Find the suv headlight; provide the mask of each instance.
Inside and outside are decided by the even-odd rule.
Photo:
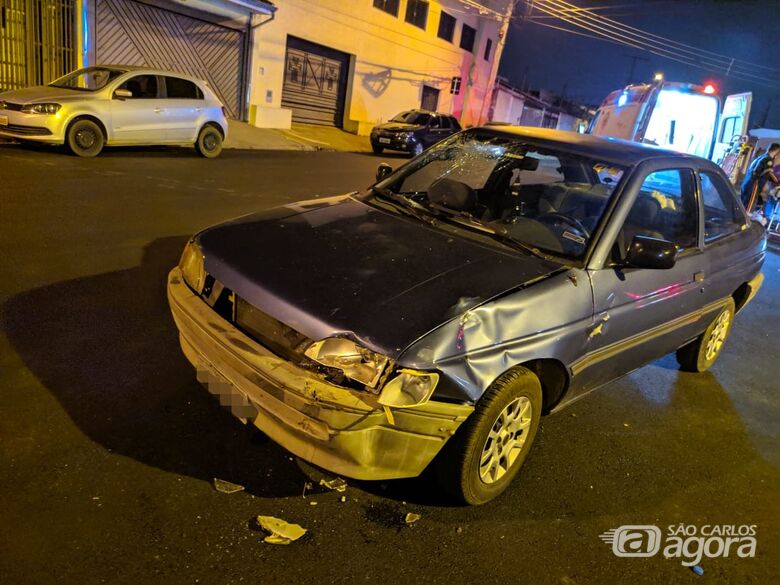
[[[60,109],[62,105],[55,103],[41,103],[37,104],[29,104],[25,105],[21,108],[22,113],[31,114],[41,114],[52,115],[57,113]]]
[[[185,247],[180,260],[179,265],[186,283],[199,295],[202,293],[205,282],[205,276],[204,257],[200,248],[193,240],[190,240]]]
[[[305,355],[311,359],[325,366],[339,369],[349,378],[372,388],[376,386],[388,362],[388,358],[365,348],[345,338],[327,338],[314,343],[307,348]]]

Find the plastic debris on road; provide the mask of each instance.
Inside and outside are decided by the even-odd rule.
[[[213,482],[214,488],[219,492],[229,494],[245,490],[244,486],[236,484],[223,480],[214,477]]]
[[[296,524],[292,524],[280,519],[269,516],[258,516],[257,521],[261,528],[270,534],[264,538],[264,542],[272,544],[282,544],[286,545],[301,538],[308,530]]]
[[[331,480],[320,479],[319,485],[326,487],[327,489],[334,490],[340,492],[344,492],[346,489],[348,484],[343,478],[338,477]]]
[[[696,565],[691,567],[692,570],[696,575],[701,576],[704,574],[704,570],[700,565]]]
[[[415,523],[421,519],[421,515],[414,513],[410,512],[406,514],[404,522],[409,526],[411,526]]]

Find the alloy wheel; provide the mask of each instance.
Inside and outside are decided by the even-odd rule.
[[[479,472],[481,480],[488,485],[497,482],[507,473],[520,454],[527,439],[532,419],[532,405],[528,398],[522,396],[517,398],[506,406],[499,415],[493,425],[484,445],[479,463]]]
[[[716,321],[713,330],[707,341],[705,356],[707,360],[712,360],[720,352],[727,335],[730,322],[730,313],[728,310],[724,310],[719,316]]]

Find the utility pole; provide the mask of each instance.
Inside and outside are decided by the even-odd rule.
[[[493,94],[495,90],[498,70],[501,58],[505,45],[509,27],[512,17],[513,10],[519,0],[506,0],[507,4],[506,10],[502,19],[498,43],[494,55],[490,73],[487,80],[485,93],[477,122],[477,125],[482,125],[485,114],[486,108],[492,101]]]

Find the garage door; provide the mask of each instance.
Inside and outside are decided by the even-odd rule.
[[[291,109],[293,122],[342,127],[343,122],[344,107],[346,88],[346,78],[348,67],[348,54],[293,37],[288,36],[285,67],[285,75],[282,94],[282,107]]]
[[[97,0],[96,11],[96,52],[97,62],[103,64],[121,64],[146,66],[185,73],[207,81],[217,94],[233,118],[243,117],[244,91],[244,32],[232,29],[132,0]]]

